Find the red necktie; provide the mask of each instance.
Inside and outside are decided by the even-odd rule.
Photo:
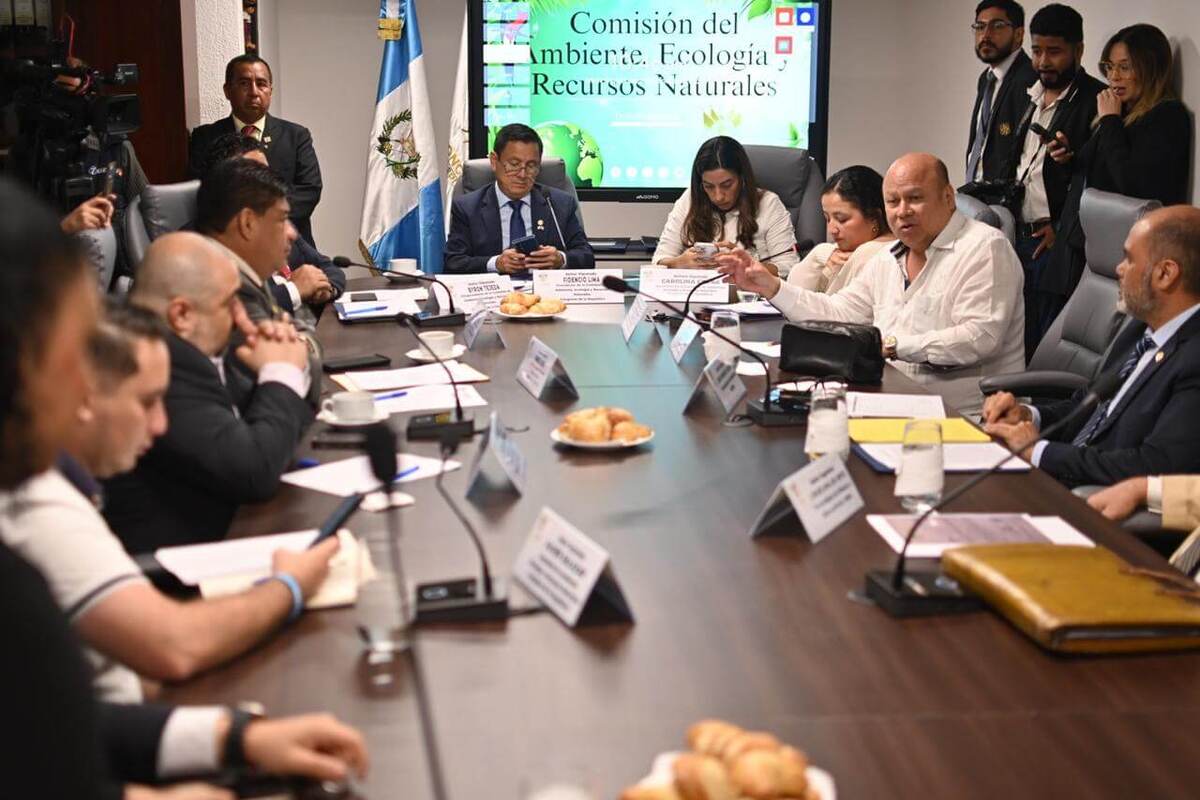
[[[242,128],[241,133],[244,136],[257,139],[257,128],[252,125],[247,125]]]
[[[292,272],[291,268],[285,262],[279,269],[280,274],[286,279],[290,279]]]

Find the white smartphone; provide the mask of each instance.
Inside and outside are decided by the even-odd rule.
[[[691,249],[699,255],[706,258],[710,258],[714,257],[718,254],[719,250],[715,243],[705,242],[698,242],[693,244]]]

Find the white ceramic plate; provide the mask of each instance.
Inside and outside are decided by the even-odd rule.
[[[422,363],[431,363],[436,360],[423,348],[416,348],[405,353],[406,357],[414,361]],[[460,358],[467,350],[466,346],[462,344],[454,344],[452,353],[442,358],[443,361]]]
[[[556,428],[551,431],[550,437],[554,442],[581,449],[600,450],[618,450],[636,447],[647,443],[654,439],[653,429],[649,436],[640,439],[627,442],[618,441],[598,442],[577,442],[562,435]]]
[[[316,416],[317,419],[330,425],[336,427],[345,427],[349,428],[358,427],[365,427],[387,419],[390,415],[380,408],[376,406],[375,411],[375,418],[368,420],[359,420],[349,421],[340,419],[330,411],[322,410]]]
[[[638,785],[645,787],[670,785],[673,780],[673,764],[675,760],[681,753],[677,752],[660,753],[654,760],[651,773],[640,781]],[[832,776],[828,772],[810,765],[806,770],[806,776],[810,785],[815,791],[820,800],[836,800],[836,787]]]
[[[502,318],[510,320],[532,322],[552,319],[564,313],[566,309],[555,314],[543,314],[527,313],[519,315],[508,314],[500,311],[495,308],[492,313]]]

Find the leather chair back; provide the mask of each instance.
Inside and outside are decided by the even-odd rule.
[[[147,186],[139,197],[130,204],[126,213],[126,241],[132,267],[135,271],[144,256],[146,249],[152,241],[165,233],[176,231],[196,217],[196,198],[200,182],[196,180],[177,183]]]
[[[956,192],[955,201],[957,210],[968,218],[982,222],[1003,231],[1003,223],[1000,216],[993,207],[974,197],[960,192]]]
[[[745,149],[759,186],[778,195],[791,216],[799,251],[803,255],[815,245],[826,241],[827,233],[820,203],[820,196],[825,180],[818,165],[805,149],[763,145],[745,145]]]
[[[1083,192],[1079,215],[1086,241],[1085,247],[1086,265],[1079,282],[1063,310],[1047,332],[1031,359],[1029,370],[1053,370],[1074,372],[1091,380],[1095,375],[1109,346],[1125,320],[1125,315],[1116,310],[1118,295],[1117,267],[1123,259],[1123,245],[1130,228],[1145,214],[1161,206],[1158,201],[1133,198],[1089,188]]]
[[[101,292],[107,293],[112,286],[115,271],[117,254],[117,242],[115,233],[111,226],[98,229],[89,229],[81,231],[76,235],[84,244],[90,264],[96,271],[97,283]]]
[[[453,197],[458,197],[486,186],[495,181],[495,174],[487,158],[466,160],[461,178],[454,186]],[[578,194],[574,183],[567,177],[564,160],[556,159],[543,159],[538,177],[538,182],[547,186],[565,191],[578,201]],[[583,224],[583,207],[580,203],[578,214],[581,225]]]

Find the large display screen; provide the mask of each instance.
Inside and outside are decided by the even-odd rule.
[[[656,201],[674,199],[688,183],[692,159],[700,143],[722,133],[745,143],[807,148],[824,168],[828,73],[828,0],[498,0],[473,0],[469,8],[471,79],[471,155],[478,158],[489,152],[497,129],[512,122],[528,123],[542,135],[547,157],[562,157],[579,192],[584,198]]]

